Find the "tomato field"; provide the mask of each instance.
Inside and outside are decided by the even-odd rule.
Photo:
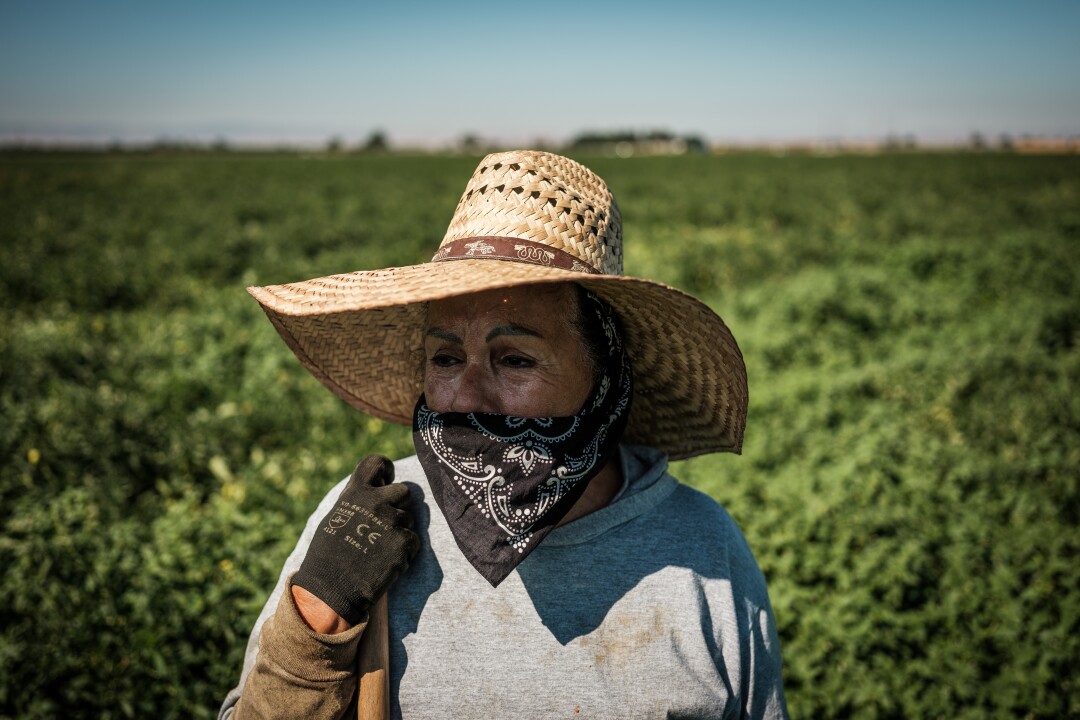
[[[749,371],[750,407],[743,455],[708,456],[672,464],[674,475],[720,500],[742,527],[768,579],[783,648],[787,699],[794,718],[1062,718],[1080,714],[1080,157],[960,153],[873,156],[757,155],[579,158],[607,180],[622,207],[628,273],[670,283],[703,299],[724,318],[740,344]],[[11,153],[0,156],[0,414],[0,718],[211,717],[239,674],[247,634],[302,526],[322,495],[365,454],[411,455],[409,431],[353,411],[306,374],[244,287],[426,261],[435,250],[478,157],[401,155]]]

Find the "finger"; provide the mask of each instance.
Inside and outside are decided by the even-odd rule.
[[[378,488],[378,495],[381,501],[389,504],[398,509],[403,510],[407,509],[411,507],[412,501],[408,485],[397,483]]]
[[[393,519],[392,522],[395,526],[410,529],[414,527],[414,519],[411,513],[404,510],[397,509],[395,508],[392,515]]]
[[[394,465],[387,457],[372,454],[367,456],[359,461],[352,474],[351,480],[374,487],[390,484],[394,477]]]

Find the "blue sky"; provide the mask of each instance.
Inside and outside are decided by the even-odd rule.
[[[322,142],[334,134],[354,142],[381,128],[395,143],[438,145],[470,133],[506,143],[565,139],[583,130],[662,129],[731,142],[874,138],[910,133],[925,141],[961,140],[977,131],[991,138],[1001,134],[1080,134],[1080,2],[1040,0],[1025,2],[655,2],[481,2],[473,3],[251,2],[76,2],[72,0],[0,0],[0,138],[146,141],[163,136],[207,140],[222,136],[236,142]]]

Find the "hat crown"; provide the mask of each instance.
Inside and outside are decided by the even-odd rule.
[[[566,253],[595,271],[607,275],[621,275],[623,270],[621,214],[613,196],[602,179],[581,164],[562,156],[540,151],[515,151],[490,154],[483,159],[469,181],[456,209],[440,248],[456,241],[474,238],[505,238],[531,241]]]

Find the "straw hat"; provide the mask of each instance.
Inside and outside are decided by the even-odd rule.
[[[620,210],[604,182],[587,168],[569,159],[546,152],[518,151],[487,155],[470,179],[438,251],[430,262],[410,266],[335,275],[294,283],[248,288],[298,359],[331,391],[357,409],[392,422],[411,424],[413,407],[422,390],[423,333],[427,301],[485,290],[537,283],[576,282],[599,295],[618,311],[625,327],[626,344],[634,372],[635,388],[625,442],[654,446],[676,459],[717,451],[740,452],[748,402],[745,368],[737,343],[720,317],[698,299],[662,283],[622,275],[623,253]]]

